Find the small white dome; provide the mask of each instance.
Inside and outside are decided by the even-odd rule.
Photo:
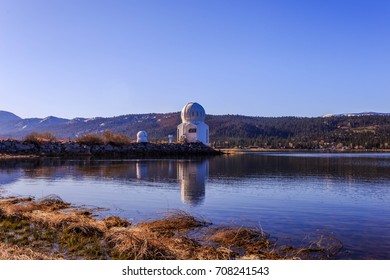
[[[144,138],[145,137],[146,139],[147,135],[146,131],[139,131],[137,134],[137,138]]]
[[[147,133],[144,131],[139,131],[137,134],[137,142],[140,143],[144,143],[148,142],[147,137]]]
[[[199,104],[195,102],[191,102],[186,105],[183,108],[181,112],[181,116],[182,122],[194,122],[199,121],[204,122],[206,114],[204,108]]]

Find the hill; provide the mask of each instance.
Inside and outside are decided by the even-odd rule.
[[[21,118],[14,114],[10,112],[4,111],[0,111],[0,124],[3,123],[9,122],[10,121],[14,121],[21,120]]]
[[[241,147],[254,146],[264,148],[326,149],[359,149],[390,148],[390,114],[363,113],[361,114],[344,114],[319,117],[255,117],[236,115],[207,115],[206,122],[210,128],[210,141],[213,146],[222,147]],[[107,130],[128,135],[135,140],[138,130],[147,130],[150,141],[156,141],[167,140],[168,133],[176,136],[176,127],[180,122],[180,112],[160,114],[153,113],[147,114],[132,114],[107,118],[86,118],[64,119],[51,116],[43,119],[37,118],[31,118],[23,119],[9,112],[0,111],[0,137],[21,139],[32,132],[44,132],[48,131],[63,139],[74,138],[89,133],[101,133]]]

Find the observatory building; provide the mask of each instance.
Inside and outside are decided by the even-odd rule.
[[[196,142],[201,142],[205,144],[209,144],[209,129],[208,125],[204,122],[206,114],[204,108],[199,104],[195,102],[191,102],[184,106],[181,112],[181,116],[182,122],[177,128],[177,138],[178,142],[189,142],[187,143]]]
[[[146,143],[148,142],[147,137],[147,133],[144,131],[139,131],[137,134],[137,142],[140,143]]]

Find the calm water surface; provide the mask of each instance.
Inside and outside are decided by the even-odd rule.
[[[241,225],[258,226],[281,242],[299,244],[313,233],[324,234],[331,234],[343,242],[347,254],[342,258],[361,259],[390,259],[390,154],[303,154],[281,153],[253,153],[194,159],[104,160],[9,160],[0,162],[0,194],[30,196],[38,198],[54,193],[67,202],[90,207],[103,207],[108,209],[100,212],[100,216],[118,215],[134,221],[158,217],[173,209],[183,209],[196,215],[200,215],[216,224],[228,224],[233,223]]]

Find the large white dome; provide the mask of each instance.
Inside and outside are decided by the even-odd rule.
[[[183,108],[181,112],[181,118],[183,123],[186,122],[204,122],[206,114],[204,108],[199,104],[195,102],[191,102],[186,105]]]

